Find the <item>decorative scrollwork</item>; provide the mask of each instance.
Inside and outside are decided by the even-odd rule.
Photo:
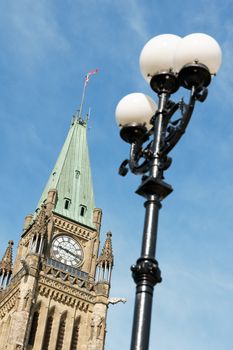
[[[139,133],[139,137],[134,140],[131,144],[130,157],[122,162],[119,169],[119,174],[124,177],[128,172],[128,170],[137,175],[146,174],[149,170],[154,159],[158,158],[158,167],[161,174],[160,178],[163,178],[162,172],[168,169],[171,164],[172,160],[168,155],[168,154],[176,145],[184,133],[190,121],[196,101],[202,102],[206,99],[208,92],[207,87],[199,87],[197,88],[193,87],[190,92],[190,97],[188,103],[184,102],[183,98],[177,103],[169,99],[167,99],[162,109],[159,108],[151,120],[152,128],[143,132]],[[160,139],[159,150],[157,154],[154,154],[153,149],[153,145],[158,136]],[[162,123],[160,133],[160,135],[155,135],[155,130],[157,130],[157,123],[159,123],[159,117],[162,113]],[[180,115],[177,119],[173,120],[174,115],[179,110]]]

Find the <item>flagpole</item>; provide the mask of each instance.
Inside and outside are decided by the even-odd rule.
[[[84,101],[85,93],[87,84],[88,84],[89,79],[91,75],[98,73],[98,69],[94,69],[96,70],[93,70],[87,73],[87,75],[85,77],[84,85],[83,89],[81,102],[79,112],[79,118],[82,118],[82,113]]]
[[[82,118],[82,112],[84,100],[86,87],[87,83],[86,85],[86,80],[87,78],[85,77],[83,89],[81,102],[79,110],[79,118]]]

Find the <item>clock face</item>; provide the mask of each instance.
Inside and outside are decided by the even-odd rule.
[[[83,252],[81,247],[79,243],[72,238],[66,235],[59,235],[53,240],[52,245],[52,254],[55,259],[67,265],[76,267],[76,266],[80,265],[83,259]]]

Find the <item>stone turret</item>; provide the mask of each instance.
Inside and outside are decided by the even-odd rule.
[[[99,258],[97,263],[98,271],[98,282],[105,282],[110,283],[111,275],[112,268],[114,264],[114,258],[112,248],[112,241],[111,239],[112,235],[110,231],[109,233],[108,231],[106,240],[101,254]]]
[[[12,274],[12,250],[14,242],[11,239],[8,243],[8,247],[7,247],[4,255],[0,263],[0,288],[3,289],[8,285]]]

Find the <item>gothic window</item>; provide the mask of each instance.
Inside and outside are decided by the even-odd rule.
[[[29,338],[28,344],[32,346],[33,347],[35,340],[38,324],[38,321],[39,315],[38,311],[35,311],[33,315],[33,317],[31,327]]]
[[[71,202],[72,201],[68,198],[64,198],[65,202],[64,203],[64,209],[67,209],[68,210],[70,206]]]
[[[34,234],[33,239],[32,237],[31,252],[36,253],[40,252],[39,251],[40,246],[41,238],[38,234]]]
[[[66,313],[64,313],[61,318],[59,328],[57,340],[56,346],[56,350],[62,350],[63,343],[64,339],[65,330],[66,322]]]
[[[40,243],[41,241],[41,237],[38,237],[36,248],[36,253],[39,253]]]
[[[84,217],[86,213],[87,209],[87,207],[83,205],[80,205],[80,216]]]
[[[79,329],[80,319],[79,317],[77,318],[76,319],[74,323],[72,335],[72,338],[70,350],[77,350],[78,348],[78,343]]]
[[[49,350],[49,346],[50,342],[51,333],[53,322],[53,312],[51,312],[47,320],[45,334],[43,344],[43,350]]]
[[[31,251],[34,252],[36,251],[36,240],[37,236],[35,235],[34,235],[32,240]]]

